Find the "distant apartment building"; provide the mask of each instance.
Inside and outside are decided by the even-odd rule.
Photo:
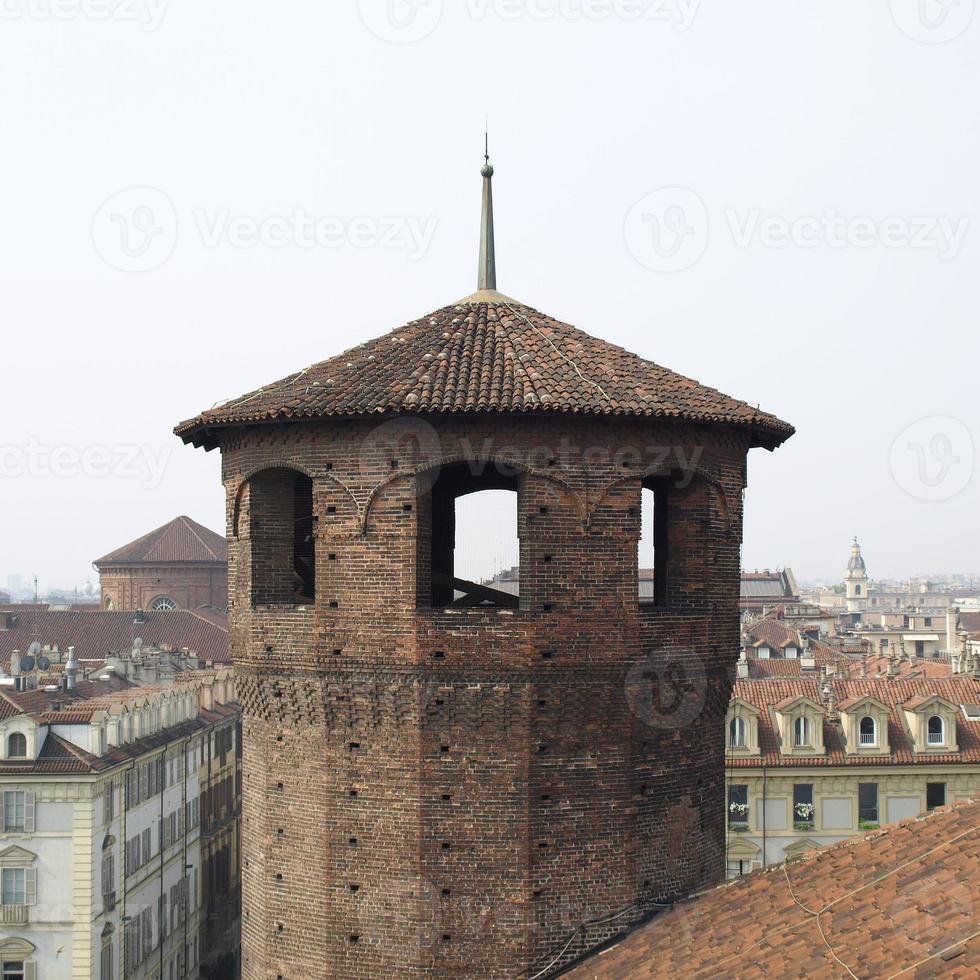
[[[159,612],[184,609],[228,609],[228,555],[226,538],[183,515],[98,559],[94,563],[100,575],[102,609],[122,611],[147,610]]]
[[[818,666],[815,658],[757,661],[743,655],[729,707],[726,727],[728,874],[734,876],[951,802],[980,795],[980,657],[921,660],[912,655],[904,657],[827,658]]]
[[[66,681],[39,689],[18,690],[18,678],[0,685],[0,921],[0,975],[5,980],[38,980],[197,977],[202,963],[233,955],[237,945],[237,823],[239,808],[239,710],[230,668],[214,672],[189,672],[171,684],[117,689],[120,681]]]

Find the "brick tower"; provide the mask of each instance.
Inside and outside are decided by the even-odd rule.
[[[379,338],[184,422],[175,430],[188,443],[222,451],[229,545],[232,646],[243,707],[243,974],[244,978],[541,977],[669,901],[722,876],[724,865],[724,719],[739,642],[739,557],[746,454],[751,447],[775,448],[794,431],[787,423],[555,320],[496,291],[490,163],[485,167],[479,291]],[[520,546],[519,595],[464,580],[454,569],[456,499],[487,488],[514,492]],[[637,554],[643,506],[653,509],[650,554]],[[637,565],[655,568],[652,595],[640,600]]]

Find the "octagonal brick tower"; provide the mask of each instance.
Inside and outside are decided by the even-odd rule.
[[[555,320],[496,291],[490,165],[485,166],[479,292],[331,359],[204,413],[176,428],[184,441],[222,452],[229,546],[232,648],[243,707],[243,974],[244,978],[541,977],[645,916],[655,907],[722,877],[724,869],[724,720],[739,641],[739,557],[746,454],[751,447],[775,448],[794,431],[785,422]],[[454,571],[455,500],[488,487],[515,491],[520,546],[519,594],[462,580]],[[640,556],[641,498],[653,502],[654,546]]]

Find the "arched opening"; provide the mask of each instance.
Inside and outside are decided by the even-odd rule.
[[[794,726],[794,745],[798,747],[810,746],[812,744],[811,731],[812,727],[808,718],[804,715],[800,715],[795,719]]]
[[[641,528],[638,555],[639,598],[641,603],[661,607],[667,604],[667,555],[668,537],[667,531],[668,479],[663,477],[647,477],[642,481],[640,514]]]
[[[744,748],[746,744],[746,727],[744,719],[735,716],[731,721],[730,726],[730,744],[732,748]]]
[[[860,596],[862,592],[862,588],[860,584],[859,584],[855,586],[855,594],[859,596]]]
[[[945,741],[944,732],[945,727],[943,719],[939,716],[934,715],[928,719],[927,728],[927,740],[929,745],[943,745]]]
[[[286,468],[276,468],[257,473],[248,480],[248,526],[251,548],[252,604],[307,604],[315,601],[316,587],[315,556],[315,519],[313,511],[313,485],[310,477],[298,471]]]
[[[177,609],[177,604],[174,600],[167,596],[160,596],[151,601],[150,607],[151,611],[168,611]]]
[[[14,732],[8,738],[8,758],[24,758],[27,754],[27,743],[26,736],[22,733]]]
[[[867,745],[872,746],[877,744],[877,725],[876,720],[869,716],[861,717],[859,725],[859,741],[861,745]]]
[[[420,494],[418,545],[419,605],[437,607],[459,606],[516,608],[519,604],[520,586],[520,546],[517,527],[519,476],[492,463],[466,463],[443,467],[430,490]]]
[[[111,596],[106,596],[103,602],[103,606],[106,611],[114,611],[114,602]]]

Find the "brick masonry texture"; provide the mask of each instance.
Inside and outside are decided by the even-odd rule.
[[[418,418],[301,421],[223,430],[220,438],[227,500],[232,650],[243,708],[243,974],[244,978],[527,977],[570,960],[666,903],[722,878],[724,864],[724,722],[737,652],[741,498],[751,434],[735,427],[616,418],[443,415]],[[462,462],[515,474],[519,485],[520,608],[429,608],[427,561],[432,466]],[[316,598],[298,607],[268,587],[291,561],[275,532],[294,520],[283,476],[267,471],[286,466],[312,477],[315,526]],[[655,609],[638,602],[637,565],[642,480],[656,475],[667,477],[667,601]]]

